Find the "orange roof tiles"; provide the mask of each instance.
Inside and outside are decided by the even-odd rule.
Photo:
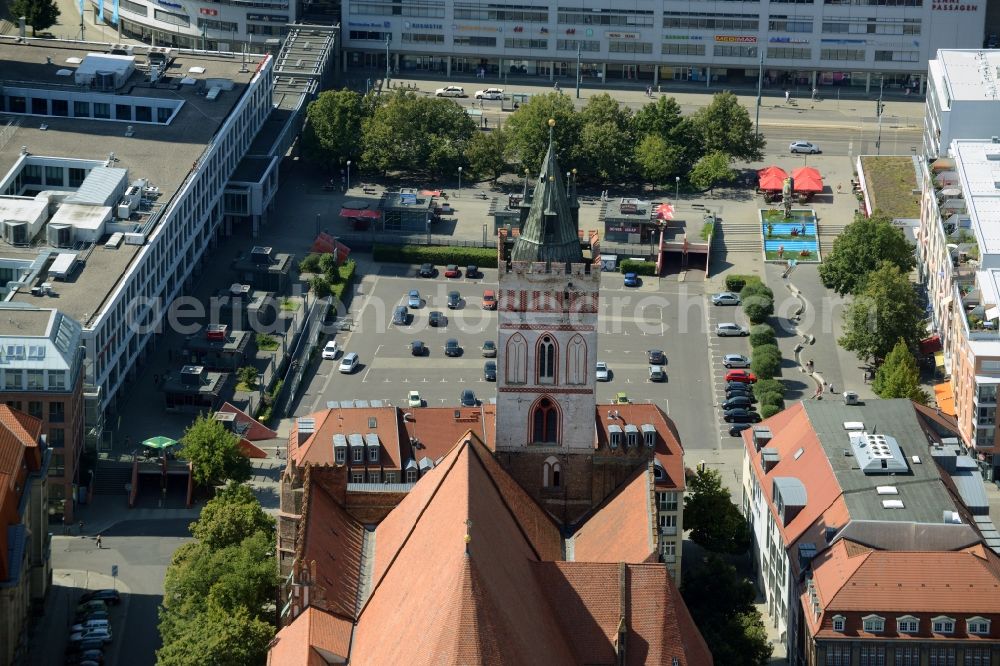
[[[408,449],[410,438],[416,438],[421,444],[420,448],[412,452],[412,456],[416,461],[426,456],[435,461],[449,452],[466,432],[470,430],[491,450],[495,433],[495,405],[487,404],[479,407],[423,407],[404,410],[412,415],[412,420],[408,418],[402,420],[402,426],[405,432],[404,448]],[[455,412],[460,412],[460,419],[455,419]]]
[[[631,424],[640,427],[648,423],[655,427],[658,435],[655,450],[655,457],[665,472],[664,478],[655,480],[657,488],[684,490],[685,480],[683,458],[683,448],[673,423],[659,407],[653,404],[597,404],[595,414],[597,446],[606,449],[609,439],[608,426],[613,425],[625,426]],[[612,420],[607,419],[609,411],[619,415]]]
[[[39,470],[41,465],[41,452],[37,443],[41,433],[41,421],[25,413],[13,409],[6,405],[0,405],[0,580],[5,580],[10,576],[9,556],[7,538],[7,526],[18,524],[21,520],[18,512],[23,490],[18,491],[18,487],[23,488],[28,472]]]
[[[324,410],[310,415],[315,421],[315,432],[299,445],[297,441],[298,423],[295,424],[289,438],[289,457],[299,466],[310,464],[334,464],[333,435],[338,434],[349,435],[354,433],[365,434],[373,432],[378,435],[381,445],[380,459],[382,468],[400,470],[400,458],[397,416],[397,410],[391,406],[380,408],[337,408]],[[370,418],[375,418],[375,428],[369,427]]]
[[[656,549],[652,532],[655,512],[651,490],[651,470],[642,467],[576,531],[573,548],[574,560],[578,562],[627,562],[636,563],[656,560]]]
[[[314,607],[309,607],[298,616],[295,621],[281,629],[275,637],[268,654],[267,666],[327,666],[328,662],[316,650],[320,650],[329,655],[336,655],[345,659],[349,655],[352,625],[350,621]]]

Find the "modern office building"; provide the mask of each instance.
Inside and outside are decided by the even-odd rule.
[[[484,86],[504,80],[505,73],[549,78],[576,77],[578,57],[581,75],[591,82],[607,79],[638,80],[653,84],[683,81],[756,84],[762,55],[766,86],[848,86],[866,91],[884,86],[922,91],[927,71],[926,63],[941,48],[964,48],[982,43],[987,3],[965,3],[937,0],[850,0],[695,3],[677,0],[567,6],[543,3],[497,4],[436,0],[410,5],[388,0],[345,0],[342,5],[344,68],[370,67],[383,72],[388,55],[390,67],[401,72],[428,71],[447,77],[454,73],[485,77]]]
[[[947,50],[937,51],[937,57],[928,63],[923,148],[924,155],[930,160],[946,156],[952,141],[967,139],[989,139],[1000,132],[1000,50]]]

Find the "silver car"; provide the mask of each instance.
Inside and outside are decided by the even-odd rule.
[[[718,323],[716,329],[716,335],[720,337],[739,337],[749,335],[749,330],[745,327],[729,322],[731,323]]]
[[[457,97],[462,98],[467,97],[463,87],[457,86],[445,86],[447,87],[440,88],[435,91],[435,95],[438,97]]]
[[[595,369],[595,377],[597,381],[609,381],[610,377],[610,372],[606,362],[597,362]]]
[[[738,354],[726,354],[723,360],[724,367],[728,369],[735,368],[750,368],[750,359],[745,356]]]
[[[738,294],[731,292],[721,292],[713,295],[711,299],[713,304],[718,306],[729,305],[740,305],[741,299]]]
[[[790,144],[789,149],[790,153],[794,153],[817,154],[821,152],[820,148],[817,145],[807,141],[795,141]]]

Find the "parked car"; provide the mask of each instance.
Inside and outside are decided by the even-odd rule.
[[[595,376],[596,380],[602,382],[610,380],[610,371],[608,367],[606,362],[597,362],[595,368]]]
[[[322,359],[332,360],[336,358],[340,351],[338,343],[334,340],[331,340],[327,342],[322,351]]]
[[[414,309],[419,309],[422,305],[422,299],[418,290],[410,290],[408,295],[407,304],[408,307]]]
[[[424,263],[426,264],[422,264],[419,270],[419,277],[426,278],[433,278],[436,274],[436,270],[433,265],[429,263]]]
[[[345,355],[342,359],[338,368],[339,373],[350,374],[354,372],[359,363],[359,358],[357,353],[352,352]]]
[[[100,664],[104,664],[104,655],[102,649],[90,649],[68,654],[64,663],[83,666],[89,663]]]
[[[475,92],[475,99],[494,100],[501,100],[503,97],[503,88],[488,88],[481,90]]]
[[[743,355],[737,354],[728,354],[724,356],[723,363],[724,367],[728,369],[731,368],[746,368],[750,367],[750,359]]]
[[[667,375],[663,366],[652,364],[648,366],[648,373],[650,381],[655,382],[661,382],[666,381]]]
[[[717,336],[722,337],[728,337],[749,336],[749,330],[745,327],[729,322],[731,323],[721,323],[717,324],[716,331]]]
[[[461,277],[461,272],[457,265],[452,264],[447,266],[445,272],[445,277],[450,278],[456,278]]]
[[[485,290],[483,294],[482,303],[482,308],[486,310],[497,310],[497,300],[495,290]]]
[[[497,356],[497,350],[496,343],[491,340],[486,340],[483,344],[481,348],[481,352],[483,357],[493,358]]]
[[[71,633],[69,640],[70,643],[77,643],[89,640],[98,640],[104,643],[108,643],[112,641],[112,634],[109,628],[92,628],[84,631]]]
[[[407,402],[409,407],[420,407],[423,405],[423,401],[418,390],[412,390],[408,392]]]
[[[121,601],[119,592],[114,589],[100,589],[86,593],[81,596],[80,603],[84,603],[94,600],[100,600],[110,605],[118,605]]]
[[[725,376],[725,382],[733,382],[754,383],[758,380],[755,374],[748,370],[744,369],[735,369],[727,372]]]
[[[722,406],[723,410],[729,410],[739,408],[756,411],[753,406],[753,399],[747,396],[733,396],[725,401]]]
[[[454,97],[463,98],[467,96],[463,88],[459,86],[446,86],[442,88],[438,88],[435,92],[435,96],[440,97]]]
[[[439,327],[447,325],[447,317],[444,316],[442,312],[438,311],[431,311],[429,314],[429,325],[433,327]]]
[[[466,278],[473,279],[477,279],[483,276],[479,269],[477,265],[468,265],[466,268]]]
[[[613,404],[630,404],[630,401],[626,393],[627,392],[618,392],[613,400]]]
[[[72,655],[77,654],[91,650],[103,650],[104,642],[96,639],[92,639],[74,643],[68,643],[64,652],[68,655]]]
[[[737,423],[730,426],[728,431],[730,436],[734,437],[738,437],[743,431],[748,429],[752,427],[752,423]]]
[[[726,400],[728,400],[737,397],[744,397],[748,399],[751,404],[756,403],[756,399],[750,390],[741,390],[734,388],[732,389],[727,389],[725,393]],[[752,385],[735,382],[740,386],[744,387],[747,389]]]
[[[821,153],[820,149],[816,144],[806,141],[800,141],[802,140],[792,142],[789,147],[789,152],[795,154],[795,153],[816,154]]]
[[[95,599],[78,604],[76,611],[79,613],[84,613],[92,611],[108,611],[108,606],[104,600],[97,600]]]
[[[92,611],[87,613],[77,613],[74,618],[74,623],[80,623],[92,619],[109,619],[109,611]]]
[[[72,625],[70,629],[71,633],[76,633],[86,631],[97,628],[108,629],[110,628],[110,621],[107,619],[91,619],[83,622]]]
[[[487,361],[484,365],[484,380],[491,382],[496,381],[497,366],[495,361]]]
[[[445,352],[446,356],[452,357],[456,357],[462,355],[462,349],[457,340],[452,338],[447,340],[445,346]]]
[[[639,279],[637,273],[629,272],[624,274],[624,286],[629,287],[635,287],[639,286]]]
[[[741,297],[737,294],[732,292],[720,292],[713,295],[711,298],[713,305],[722,306],[731,306],[740,305],[741,301]]]
[[[458,309],[461,304],[461,294],[457,291],[450,291],[447,295],[447,305],[448,309]]]
[[[732,394],[738,393],[745,395],[752,395],[753,393],[751,384],[747,384],[742,382],[733,381],[731,382],[727,382],[725,389],[728,397]]]
[[[470,407],[478,405],[477,399],[473,390],[469,389],[466,389],[461,392],[460,397],[460,401],[462,406]]]
[[[411,356],[423,356],[429,354],[429,349],[422,341],[418,340],[413,340],[410,344]]]
[[[735,408],[730,410],[724,411],[724,420],[728,423],[757,423],[762,419],[757,412],[741,408]]]
[[[658,349],[652,349],[647,351],[647,360],[649,364],[656,365],[665,365],[667,361],[664,352]]]
[[[407,307],[401,305],[395,307],[392,319],[392,323],[396,325],[406,325],[409,321],[410,315]]]

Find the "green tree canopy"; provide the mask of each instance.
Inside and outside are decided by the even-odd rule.
[[[269,644],[275,633],[274,626],[253,616],[244,608],[229,609],[210,602],[206,608],[193,609],[191,613],[176,617],[170,624],[170,634],[162,636],[163,646],[157,650],[157,663],[161,666],[201,666],[208,664],[215,666],[246,666],[265,663]]]
[[[926,405],[930,399],[928,393],[920,387],[920,373],[915,359],[905,341],[900,339],[885,358],[884,363],[877,369],[873,385],[873,391],[880,397],[885,399],[898,398],[907,398]]]
[[[436,176],[457,177],[458,166],[465,166],[464,151],[477,130],[476,123],[466,114],[463,108],[450,99],[433,97],[419,97],[413,93],[397,90],[375,109],[374,113],[363,120],[362,154],[361,161],[364,168],[383,173],[399,170]]]
[[[9,4],[9,13],[14,21],[23,15],[26,19],[26,24],[32,27],[32,36],[36,36],[36,31],[45,30],[55,25],[61,13],[55,0],[12,0]]]
[[[249,459],[239,451],[239,437],[228,431],[222,423],[200,414],[186,430],[181,440],[182,447],[179,453],[180,457],[191,462],[193,469],[192,473],[195,483],[202,485],[208,485],[227,480],[242,482],[250,478],[251,466]]]
[[[730,666],[764,666],[769,662],[772,651],[761,616],[754,605],[755,591],[751,582],[739,576],[735,568],[718,555],[710,553],[704,561],[685,574],[681,590],[684,600],[712,653],[715,663]]]
[[[844,334],[839,341],[844,348],[855,353],[862,359],[874,358],[878,362],[886,357],[900,339],[906,346],[915,347],[924,332],[923,311],[919,305],[916,293],[906,274],[896,265],[888,261],[882,261],[877,268],[865,277],[861,290],[844,312]]]
[[[745,552],[750,544],[750,533],[745,520],[738,509],[732,502],[728,491],[722,484],[722,478],[717,470],[706,468],[688,478],[688,491],[684,500],[684,527],[691,531],[691,540],[710,551],[723,553],[736,554]]]
[[[914,250],[901,231],[893,225],[891,219],[877,211],[869,219],[859,214],[835,240],[832,249],[819,267],[819,274],[825,286],[836,291],[840,294],[857,293],[868,273],[876,269],[882,261],[889,261],[906,274],[913,269],[916,260]]]
[[[573,168],[575,161],[574,151],[580,140],[580,123],[570,97],[554,92],[533,96],[509,117],[503,127],[509,134],[510,159],[520,165],[520,170],[527,168],[533,176],[540,173],[541,163],[547,150],[549,139],[548,119],[554,119],[556,123],[553,129],[557,152],[561,167],[567,169]]]
[[[660,135],[654,134],[647,134],[636,145],[633,157],[638,174],[644,181],[654,185],[669,184],[674,175],[680,172],[680,167],[683,157],[683,151],[677,146],[670,143]]]
[[[637,110],[633,117],[633,123],[634,133],[638,136],[656,135],[666,140],[671,139],[682,120],[681,108],[674,97],[661,96],[656,101],[644,105]]]
[[[715,151],[702,156],[694,165],[689,175],[689,179],[693,186],[703,190],[707,189],[713,190],[716,185],[723,184],[730,181],[735,177],[735,173],[730,166],[731,157],[722,151]]]
[[[471,173],[474,177],[495,181],[509,168],[506,156],[509,151],[508,142],[508,135],[506,129],[495,129],[487,132],[477,132],[471,139],[466,150],[466,155]]]
[[[762,136],[755,133],[753,122],[747,109],[739,104],[738,98],[732,92],[724,91],[715,94],[710,104],[697,112],[694,117],[694,121],[699,130],[704,149],[707,153],[721,152],[743,161],[757,161],[763,159],[763,150],[766,144]]]
[[[215,497],[207,502],[197,521],[191,523],[190,530],[194,537],[211,549],[216,550],[239,544],[248,536],[258,532],[270,534],[274,531],[275,520],[264,511],[250,488],[243,484],[230,482],[227,486],[216,493]]]
[[[307,121],[303,129],[301,141],[305,156],[312,162],[330,171],[336,168],[343,168],[347,160],[357,160],[361,153],[362,124],[371,111],[371,102],[358,93],[347,89],[336,91],[323,91],[307,108]]]

